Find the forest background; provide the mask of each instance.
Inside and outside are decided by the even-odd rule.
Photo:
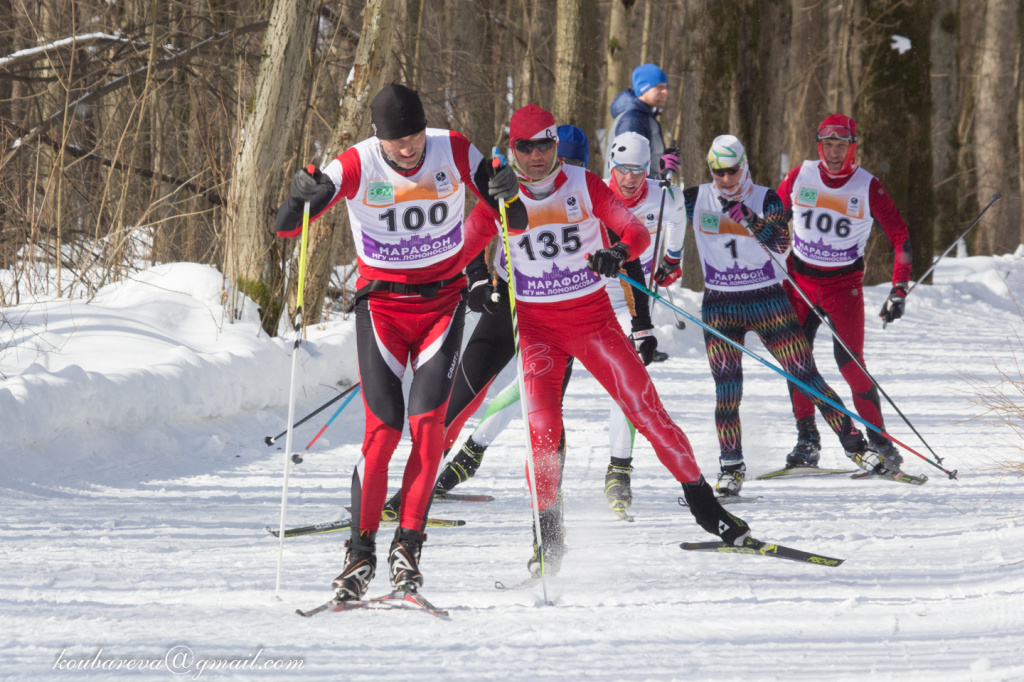
[[[384,83],[398,81],[420,90],[431,126],[462,131],[486,154],[491,146],[508,144],[504,132],[511,111],[531,101],[584,129],[591,141],[591,170],[603,168],[601,133],[610,124],[608,105],[640,63],[656,62],[670,75],[669,103],[660,118],[667,142],[678,141],[683,160],[681,181],[688,186],[709,181],[704,154],[715,135],[733,133],[746,144],[755,182],[775,187],[787,169],[816,156],[814,131],[822,117],[839,110],[858,121],[858,162],[882,181],[910,224],[916,279],[998,193],[1004,198],[988,210],[965,244],[971,255],[1008,254],[1024,241],[1021,198],[1024,193],[1024,2],[1017,0],[510,0],[496,3],[471,0],[0,0],[0,308],[40,295],[91,297],[99,287],[147,264],[188,261],[216,265],[224,275],[224,298],[237,315],[247,296],[258,303],[265,330],[275,334],[288,301],[294,301],[295,242],[273,237],[273,217],[295,170],[310,162],[322,165],[370,133],[368,102]],[[310,231],[305,316],[312,323],[342,307],[352,290],[355,253],[345,211],[334,209]],[[891,248],[878,230],[868,246],[866,284],[891,278]],[[694,249],[687,248],[682,287],[702,288]]]

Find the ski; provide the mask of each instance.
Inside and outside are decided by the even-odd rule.
[[[351,529],[352,518],[316,524],[301,527],[285,529],[285,537],[293,537],[342,531]],[[465,520],[440,519],[428,518],[425,526],[437,528],[458,527],[466,525]],[[382,518],[382,524],[390,525],[397,523],[397,515],[392,518]],[[266,526],[267,531],[275,537],[279,537],[279,529]]]
[[[540,575],[532,575],[516,583],[506,584],[500,581],[495,581],[495,588],[502,591],[511,591],[523,589],[530,587],[540,581]]]
[[[424,597],[418,593],[396,590],[386,595],[368,600],[353,600],[339,601],[333,599],[308,611],[296,610],[296,614],[308,618],[325,611],[337,612],[361,609],[370,609],[385,610],[398,609],[417,610],[444,619],[449,619],[448,611],[436,608]]]
[[[495,497],[489,495],[477,494],[467,494],[446,492],[441,494],[435,493],[433,497],[433,502],[487,502],[494,501]]]
[[[720,504],[724,505],[733,504],[754,502],[762,498],[762,496],[752,496],[730,495],[719,495],[717,498]]]
[[[682,542],[680,546],[683,550],[710,551],[722,553],[756,555],[768,556],[832,567],[836,567],[842,564],[845,560],[832,558],[787,547],[748,538],[742,547],[738,547],[722,542]]]
[[[895,472],[889,473],[862,472],[853,474],[851,478],[856,480],[869,479],[884,479],[914,485],[922,485],[928,480],[928,476],[915,476],[899,471]]]
[[[857,470],[835,469],[822,468],[815,466],[804,466],[800,467],[792,467],[770,472],[756,477],[756,480],[761,480],[785,477],[795,477],[821,475],[852,474]]]

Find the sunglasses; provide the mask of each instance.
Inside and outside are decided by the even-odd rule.
[[[585,167],[585,163],[581,160],[575,159],[570,158],[560,157],[561,160],[564,164],[574,166],[581,167]]]
[[[545,152],[549,151],[555,147],[555,140],[549,139],[538,139],[536,140],[517,140],[514,144],[514,149],[521,154],[530,154],[536,149]]]
[[[856,137],[851,130],[844,126],[834,125],[829,125],[819,130],[817,136],[818,141],[829,139],[834,139],[851,142],[856,142]]]
[[[614,163],[614,168],[623,173],[634,175],[647,175],[647,166],[630,165]]]
[[[725,177],[726,175],[731,176],[741,171],[740,165],[727,168],[719,169],[711,169],[713,174],[718,177]]]

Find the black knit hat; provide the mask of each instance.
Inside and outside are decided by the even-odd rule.
[[[385,140],[399,139],[423,131],[426,127],[426,119],[422,103],[417,92],[401,84],[392,83],[384,86],[371,102],[371,126],[375,135],[379,138]]]

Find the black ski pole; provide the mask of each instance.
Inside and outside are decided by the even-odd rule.
[[[1001,194],[995,193],[989,203],[968,226],[933,263],[929,269],[921,276],[907,292],[907,297],[916,287],[916,286],[926,279],[939,263],[980,220],[985,213],[994,203],[1002,198]]]
[[[293,428],[298,426],[304,423],[334,403],[344,398],[359,387],[360,383],[356,383],[321,406],[309,414],[293,424]],[[267,446],[271,446],[281,437],[287,433],[287,429],[273,437],[269,436],[265,437],[264,441]]]
[[[941,466],[943,459],[936,453],[875,379],[842,339],[828,318],[820,313],[818,308],[813,304],[788,271],[784,264],[780,262],[766,245],[758,240],[749,226],[744,225],[750,234],[770,258],[778,269],[783,273],[793,288],[807,305],[817,318],[826,326],[833,338],[845,351],[857,366],[920,440]]]

